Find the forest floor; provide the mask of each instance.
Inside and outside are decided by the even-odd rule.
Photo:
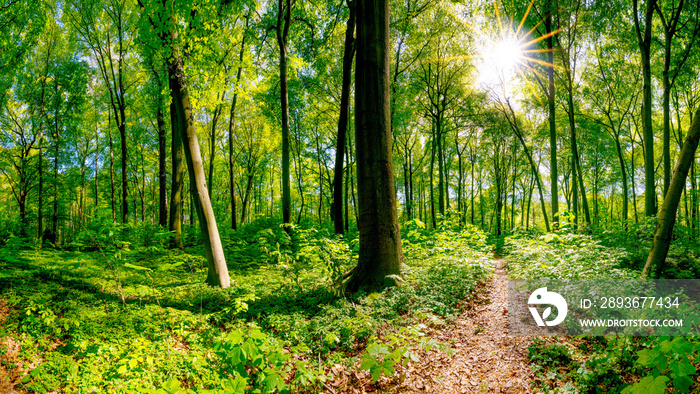
[[[355,376],[367,384],[349,385],[339,391],[351,393],[378,392],[403,393],[533,393],[531,383],[535,378],[529,365],[528,350],[531,338],[527,337],[513,337],[508,334],[508,318],[507,313],[508,293],[508,275],[502,258],[496,257],[494,261],[495,271],[493,277],[483,284],[465,307],[462,313],[455,322],[442,329],[428,333],[431,337],[442,343],[451,343],[456,352],[451,355],[443,351],[435,350],[421,352],[421,361],[411,363],[398,372],[402,376],[397,385],[377,386],[372,385],[368,377]]]
[[[407,376],[402,385],[408,392],[477,393],[530,393],[530,382],[534,377],[531,371],[527,354],[530,338],[526,337],[513,337],[508,334],[507,321],[508,286],[506,272],[503,259],[497,257],[494,262],[496,268],[494,276],[487,283],[485,289],[455,323],[445,330],[436,333],[436,339],[445,342],[454,341],[454,346],[457,350],[451,358],[442,353],[433,358],[427,358],[412,367],[421,372]]]

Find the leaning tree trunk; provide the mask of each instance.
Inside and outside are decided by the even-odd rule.
[[[357,0],[357,39],[355,92],[356,130],[356,151],[359,215],[358,227],[360,248],[358,262],[347,284],[349,290],[354,291],[364,286],[400,284],[398,277],[403,261],[403,255],[397,214],[392,157],[392,144],[390,118],[389,67],[389,16],[387,0]]]
[[[658,220],[655,232],[653,244],[642,273],[643,278],[650,275],[652,267],[655,267],[654,277],[658,278],[662,272],[673,232],[678,205],[683,192],[687,176],[690,168],[694,160],[695,154],[700,138],[700,108],[696,113],[692,124],[688,133],[671,181],[668,191],[665,196],[663,204],[658,214]]]
[[[350,104],[350,94],[351,70],[354,52],[354,47],[355,13],[353,5],[349,5],[349,16],[346,29],[343,63],[342,78],[342,86],[337,138],[335,165],[334,173],[333,190],[334,229],[336,234],[344,234],[343,211],[343,199],[342,192],[343,176],[344,154],[346,142],[346,134],[348,122],[348,116]]]
[[[194,124],[194,118],[189,98],[182,60],[179,56],[179,49],[174,47],[168,64],[168,68],[171,93],[178,117],[178,122],[187,164],[190,183],[191,194],[197,213],[208,262],[208,269],[207,284],[214,286],[218,285],[225,289],[230,286],[230,280],[223,250],[214,214],[206,184],[206,178],[202,161],[200,149]],[[171,29],[171,43],[177,43],[177,33]]]

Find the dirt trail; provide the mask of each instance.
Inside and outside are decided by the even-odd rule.
[[[527,350],[530,340],[526,337],[512,337],[507,334],[507,277],[503,259],[497,258],[494,260],[496,268],[494,277],[486,283],[486,288],[451,327],[433,333],[434,338],[446,343],[454,342],[455,353],[450,357],[444,353],[432,352],[425,354],[421,361],[408,366],[405,380],[391,392],[416,393],[531,393],[530,381],[534,378],[528,365]]]

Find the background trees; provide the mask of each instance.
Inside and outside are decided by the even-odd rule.
[[[212,223],[231,230],[262,218],[281,223],[327,227],[352,237],[363,220],[358,163],[371,145],[357,133],[357,85],[352,83],[358,4],[287,1],[262,3],[211,0],[194,2],[104,0],[96,2],[73,1],[30,7],[12,1],[3,6],[0,22],[3,50],[0,59],[0,121],[2,145],[0,204],[5,232],[67,245],[76,240],[82,228],[97,217],[146,227],[167,224],[177,247],[198,242],[189,226],[202,225],[214,239]],[[393,188],[398,218],[438,227],[445,221],[477,224],[496,234],[523,228],[549,231],[563,215],[583,231],[640,222],[640,212],[653,215],[657,200],[670,185],[670,166],[679,156],[698,105],[698,14],[695,0],[628,2],[535,1],[530,5],[506,1],[482,7],[475,3],[393,1],[389,6],[388,65],[390,164],[397,170],[382,188]],[[700,226],[697,170],[693,158],[679,203],[679,221],[694,231]],[[196,163],[199,149],[204,184],[185,162]]]

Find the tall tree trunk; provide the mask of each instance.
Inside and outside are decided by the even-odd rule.
[[[111,125],[111,114],[108,114],[108,130],[109,144],[110,166],[110,176],[111,198],[112,220],[116,224],[116,195],[114,173],[114,148]]]
[[[430,212],[431,216],[432,228],[436,228],[435,202],[434,199],[434,173],[435,151],[436,150],[434,137],[431,143],[431,154],[429,187],[430,197]],[[434,130],[433,133],[434,136]]]
[[[180,127],[175,103],[171,102],[170,106],[171,126],[171,162],[172,166],[171,183],[170,210],[169,229],[173,234],[173,244],[175,248],[183,249],[182,232],[182,197],[184,181],[183,180],[184,164],[182,160],[183,151],[182,150],[182,137],[180,131]]]
[[[628,189],[627,176],[623,153],[620,140],[619,135],[615,134],[615,138],[616,148],[620,165],[621,170],[622,182],[622,194],[623,199],[622,203],[622,219],[626,227],[628,219]]]
[[[352,292],[363,286],[399,284],[394,275],[400,275],[403,258],[396,206],[396,198],[393,173],[389,78],[389,2],[385,0],[358,0],[357,19],[357,38],[355,102],[356,118],[356,154],[360,219],[358,223],[360,248],[358,262],[347,284]]]
[[[126,135],[125,112],[125,107],[120,105],[119,112],[120,117],[118,120],[118,128],[120,135],[121,149],[122,183],[122,223],[127,223],[129,211],[128,204],[128,189],[127,166],[127,146]]]
[[[281,109],[282,131],[282,211],[284,224],[289,224],[291,219],[290,167],[289,121],[289,111],[287,73],[287,43],[288,33],[291,22],[291,0],[278,0],[277,29],[276,27],[277,38],[280,54],[279,62],[280,82]],[[288,230],[287,225],[284,229]]]
[[[574,107],[573,92],[573,76],[567,72],[568,82],[567,86],[568,94],[567,98],[569,111],[568,110],[571,135],[571,141],[572,153],[574,161],[574,177],[577,177],[577,185],[579,188],[581,194],[582,208],[587,226],[591,224],[591,220],[589,207],[583,179],[583,173],[580,162],[580,156],[578,150]]]
[[[208,269],[207,284],[214,286],[218,285],[225,289],[230,286],[230,280],[222,246],[214,214],[206,185],[206,180],[198,141],[184,73],[184,68],[177,48],[172,48],[172,54],[170,58],[168,67],[171,92],[178,118],[185,156],[187,163],[191,193],[198,216],[208,262]],[[173,25],[171,32],[171,43],[177,43],[177,34]]]
[[[435,141],[438,157],[438,203],[440,215],[444,217],[445,213],[445,190],[444,157],[444,152],[442,140],[443,140],[441,126],[441,120],[439,117],[436,121],[436,141]]]
[[[553,56],[552,15],[554,9],[553,0],[547,0],[546,5],[546,14],[544,24],[547,37],[546,41],[547,45],[547,73],[548,81],[547,98],[549,114],[550,153],[550,171],[552,216],[555,230],[558,225],[558,214],[559,210],[558,203],[558,179],[557,156],[555,105],[554,63]]]
[[[235,89],[231,104],[230,112],[229,116],[228,135],[229,161],[229,174],[231,209],[231,229],[237,229],[236,216],[235,179],[235,160],[233,150],[233,142],[235,126],[235,113],[243,65],[243,60],[245,52],[245,47],[248,29],[249,18],[246,15],[246,28],[243,35],[238,61],[239,61],[239,65],[237,69]]]
[[[663,270],[666,258],[672,237],[678,205],[683,191],[689,170],[694,160],[695,154],[700,138],[700,110],[698,110],[689,130],[677,164],[674,173],[671,183],[658,216],[658,221],[655,231],[653,244],[642,273],[643,277],[650,276],[652,267],[655,268],[654,276],[659,278]]]
[[[222,105],[220,104],[216,106],[213,117],[212,122],[210,133],[210,142],[209,146],[210,150],[209,155],[209,163],[207,183],[207,188],[210,194],[210,200],[213,187],[213,180],[215,163],[216,149],[217,140],[216,129],[217,124],[222,111]],[[221,96],[220,101],[225,100],[225,92],[223,92]]]
[[[349,16],[346,28],[343,59],[342,80],[340,111],[338,125],[337,141],[334,173],[333,188],[334,229],[336,234],[344,234],[343,221],[342,189],[343,179],[344,154],[346,143],[346,136],[350,103],[350,90],[352,65],[355,47],[354,37],[355,23],[355,14],[354,5],[349,3]]]
[[[159,156],[158,178],[159,184],[159,225],[163,227],[167,226],[167,183],[166,178],[167,174],[166,161],[166,130],[162,103],[159,101],[157,112],[156,114],[158,130]]]
[[[348,148],[347,143],[344,148],[345,154],[347,161],[348,165],[346,166],[345,183],[345,188],[344,193],[345,191],[344,201],[345,207],[344,226],[345,232],[349,231],[349,179],[351,175],[351,171],[350,158],[348,154]]]
[[[39,137],[38,156],[38,175],[39,179],[38,190],[38,199],[37,236],[39,240],[40,247],[43,243],[43,197],[44,199],[43,190],[44,177],[43,164],[43,129]],[[97,168],[97,161],[95,165]]]
[[[55,133],[54,144],[54,167],[53,171],[54,179],[54,199],[53,203],[52,224],[52,235],[54,244],[58,243],[59,238],[58,235],[58,201],[59,197],[58,188],[59,181],[58,178],[59,156],[59,135],[57,129]]]
[[[651,63],[650,65],[652,33],[653,14],[657,0],[647,0],[646,3],[644,32],[642,33],[639,21],[638,8],[638,0],[633,0],[633,11],[636,34],[641,56],[643,83],[642,125],[644,141],[645,175],[645,215],[650,216],[655,215],[657,210],[656,203],[655,185],[654,174],[655,170],[654,161],[654,148],[653,143],[654,138],[652,126],[652,97],[651,74]]]
[[[472,151],[470,155],[471,173],[471,178],[470,199],[471,223],[473,226],[475,221],[474,200],[475,193],[474,186],[474,168],[475,156],[473,152]]]

